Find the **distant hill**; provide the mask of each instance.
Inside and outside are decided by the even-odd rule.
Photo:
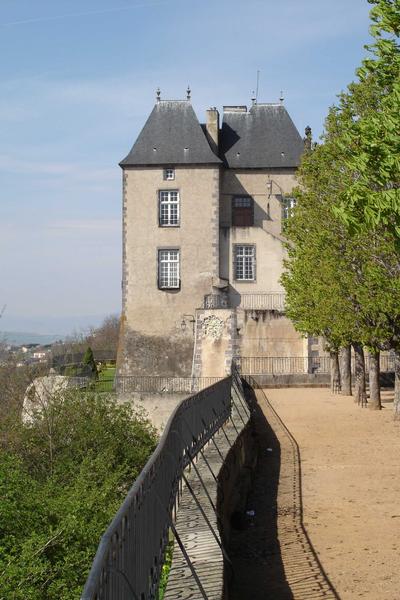
[[[4,341],[9,344],[18,345],[31,344],[35,343],[40,344],[49,344],[61,339],[65,336],[53,334],[40,334],[29,332],[20,332],[0,331],[0,341]]]
[[[7,332],[10,336],[17,333],[25,336],[27,331],[29,335],[42,335],[51,336],[52,339],[56,339],[74,334],[76,332],[80,333],[87,330],[91,326],[98,327],[107,315],[103,314],[99,315],[49,316],[44,316],[40,317],[36,316],[22,315],[12,314],[6,310],[0,321],[0,327],[3,332]]]

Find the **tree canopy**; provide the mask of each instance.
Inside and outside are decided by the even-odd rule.
[[[31,425],[24,425],[15,419],[3,424],[1,432],[0,461],[0,528],[1,532],[0,553],[0,598],[19,600],[71,600],[79,597],[101,536],[120,505],[128,490],[146,462],[156,443],[155,431],[147,421],[127,404],[118,404],[111,396],[71,391],[53,398],[36,416]]]
[[[297,329],[306,334],[324,336],[329,346],[334,349],[351,344],[368,347],[372,354],[392,347],[399,358],[400,346],[400,157],[399,151],[400,67],[399,45],[397,41],[400,25],[400,0],[371,0],[371,31],[375,42],[369,47],[370,55],[357,71],[358,80],[350,85],[345,93],[340,94],[338,104],[329,110],[321,143],[313,146],[309,144],[298,173],[299,186],[294,193],[297,205],[286,227],[288,257],[282,281],[287,293],[287,312]],[[400,379],[397,384],[395,405],[400,409]]]

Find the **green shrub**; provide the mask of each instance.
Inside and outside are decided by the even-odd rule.
[[[9,429],[0,449],[0,589],[0,600],[66,600],[79,598],[100,538],[156,444],[156,435],[151,425],[128,405],[118,405],[112,396],[69,392],[53,399],[32,425],[26,426],[20,423],[6,425]]]

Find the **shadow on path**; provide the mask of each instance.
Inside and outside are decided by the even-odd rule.
[[[301,469],[299,448],[295,440],[270,404],[262,389],[254,391],[248,386],[247,395],[252,406],[258,453],[258,458],[252,488],[247,499],[247,511],[255,511],[255,515],[238,521],[232,532],[228,551],[232,564],[234,574],[229,587],[229,600],[309,600],[327,598],[340,599],[323,569],[309,539],[302,520]]]

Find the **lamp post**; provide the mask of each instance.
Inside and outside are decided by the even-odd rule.
[[[195,328],[195,324],[196,320],[193,314],[184,314],[182,317],[181,325],[181,329],[183,333],[186,331],[187,327],[187,321],[192,324],[192,333],[194,336]]]

